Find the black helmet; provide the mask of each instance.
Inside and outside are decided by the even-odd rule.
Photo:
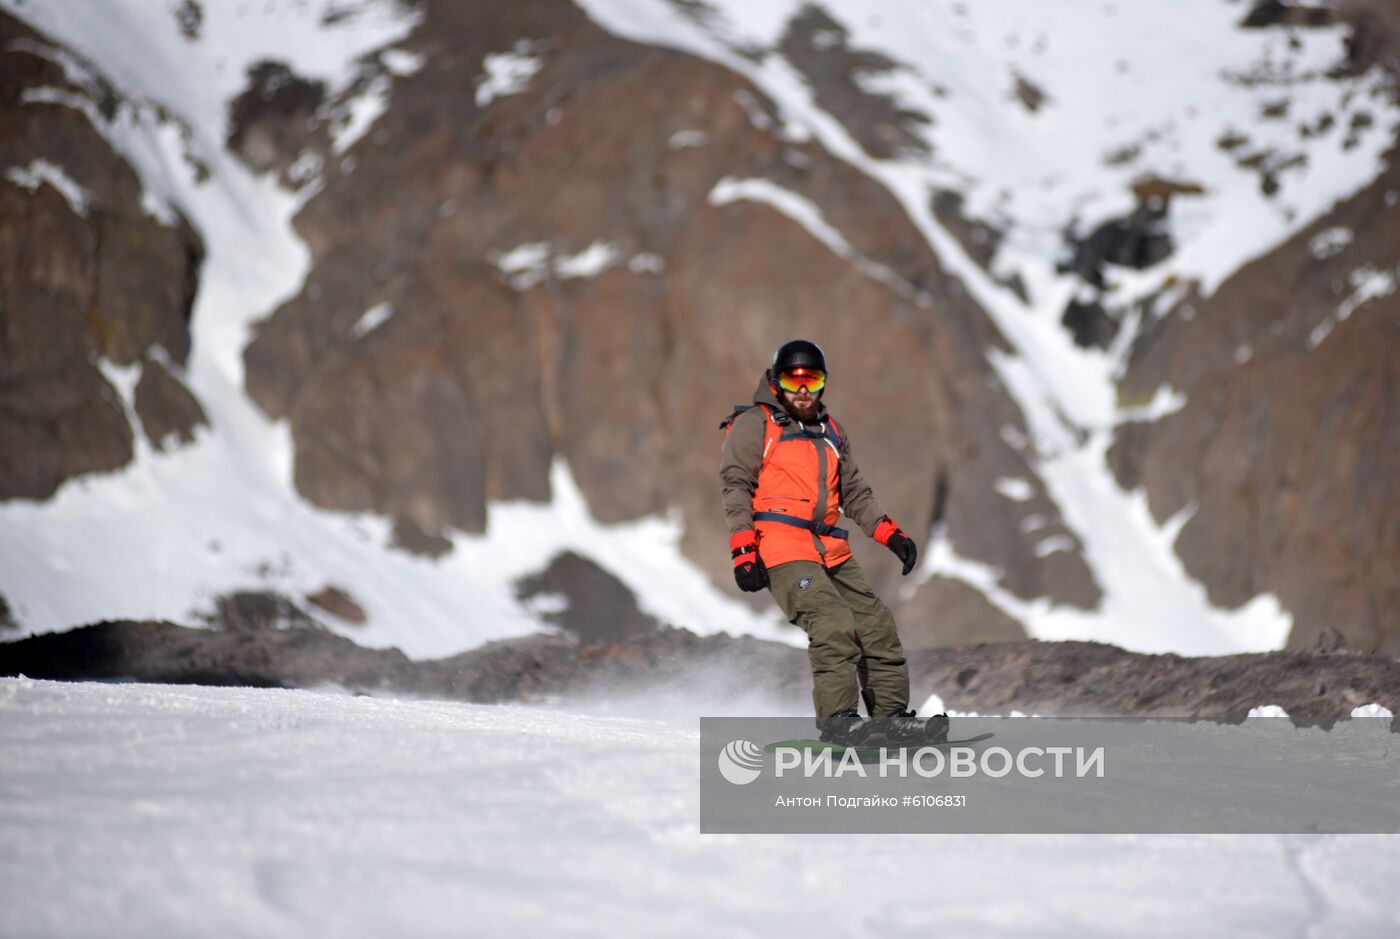
[[[799,339],[788,342],[779,347],[772,358],[771,373],[775,378],[781,372],[788,369],[801,367],[819,369],[824,372],[827,370],[823,352],[816,344],[806,340]]]

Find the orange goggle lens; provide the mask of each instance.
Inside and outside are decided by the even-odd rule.
[[[809,392],[814,394],[822,390],[826,382],[826,373],[819,369],[799,368],[782,371],[778,379],[778,383],[782,389],[791,393],[795,393],[805,387]]]

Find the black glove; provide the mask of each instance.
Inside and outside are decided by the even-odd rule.
[[[770,584],[766,568],[761,559],[737,565],[734,569],[736,582],[740,589],[746,592],[757,592],[767,588]]]
[[[765,589],[769,584],[767,572],[757,550],[757,533],[751,529],[733,533],[730,540],[736,583],[744,592],[755,592]]]
[[[918,552],[914,542],[900,530],[890,536],[887,546],[903,563],[902,575],[907,576],[915,566]]]
[[[874,535],[876,541],[885,545],[902,561],[903,565],[902,575],[907,576],[914,568],[917,557],[917,548],[911,539],[889,518],[885,517],[877,524]]]

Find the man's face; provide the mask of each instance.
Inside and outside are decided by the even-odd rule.
[[[794,413],[805,422],[815,419],[818,401],[817,396],[809,392],[805,387],[796,392],[781,391],[785,402]]]

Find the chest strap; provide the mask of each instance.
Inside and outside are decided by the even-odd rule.
[[[754,521],[763,521],[783,523],[808,530],[820,535],[849,541],[849,532],[844,529],[807,519],[803,519],[779,512],[765,512],[761,511],[753,514]]]

